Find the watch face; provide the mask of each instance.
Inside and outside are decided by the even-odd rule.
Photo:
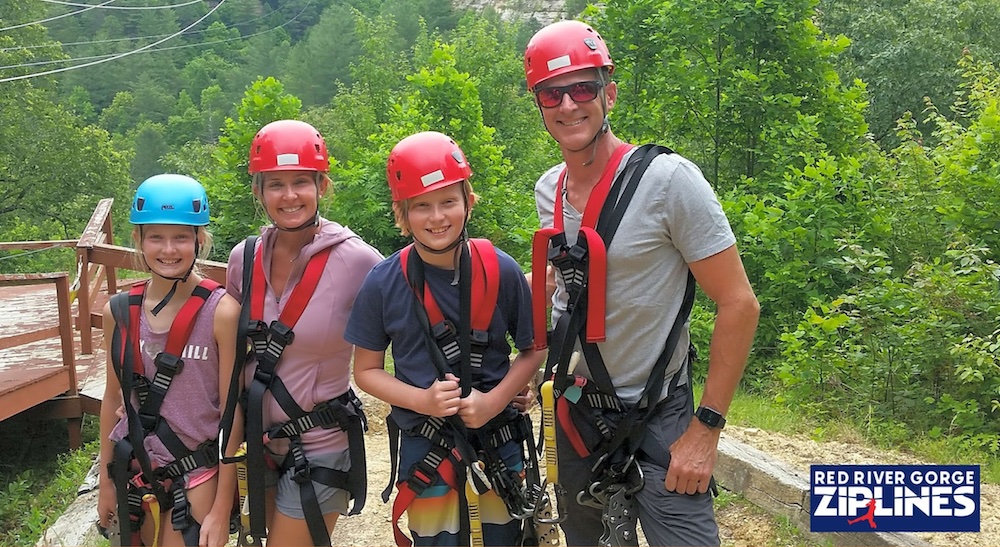
[[[705,407],[700,407],[697,412],[697,416],[699,420],[709,427],[714,428],[720,428],[725,422],[724,417],[718,412],[712,409]]]

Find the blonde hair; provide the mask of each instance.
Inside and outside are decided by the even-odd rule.
[[[149,273],[151,272],[144,258],[142,251],[142,225],[134,225],[131,233],[132,245],[132,261],[134,270]],[[198,238],[198,256],[195,258],[205,260],[210,256],[214,240],[213,236],[206,226],[190,226],[196,230],[196,238]],[[202,274],[196,260],[192,273]]]
[[[399,229],[402,236],[407,237],[411,236],[411,232],[409,228],[407,213],[411,203],[414,198],[410,198],[392,202],[392,209],[394,214],[395,224]],[[464,194],[466,198],[467,216],[471,213],[473,206],[478,199],[478,195],[474,193],[470,181],[466,178],[463,182]]]

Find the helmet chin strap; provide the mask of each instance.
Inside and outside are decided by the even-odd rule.
[[[269,218],[276,229],[287,232],[299,232],[313,227],[319,225],[319,209],[320,187],[320,182],[321,174],[317,170],[314,181],[316,186],[317,206],[315,213],[311,219],[298,226],[290,228],[285,228],[280,226],[268,215]]]
[[[176,293],[177,287],[179,283],[183,283],[187,281],[194,269],[200,249],[200,243],[197,238],[198,229],[195,226],[195,257],[187,271],[182,277],[174,277],[161,275],[152,268],[146,261],[144,254],[142,254],[142,260],[146,267],[155,275],[163,279],[172,280],[173,283],[170,289],[161,301],[154,306],[151,311],[152,315],[156,316],[170,301]],[[142,237],[142,229],[140,225],[140,237]]]
[[[290,228],[286,228],[279,226],[272,218],[272,225],[277,229],[281,231],[290,232],[297,232],[311,228],[319,224],[319,219],[318,208],[313,217],[308,221],[296,227]]]
[[[442,249],[435,249],[424,244],[415,237],[413,239],[414,244],[423,250],[432,254],[442,255],[453,251],[455,267],[455,276],[451,284],[457,286],[459,279],[459,269],[458,267],[461,255],[458,251],[459,246],[468,240],[468,234],[465,226],[463,226],[461,233],[457,239]]]

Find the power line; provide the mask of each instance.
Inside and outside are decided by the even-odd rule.
[[[63,1],[61,0],[40,0],[43,2],[62,5],[78,7],[99,7],[102,9],[127,10],[151,10],[170,9],[188,6],[194,4],[203,2],[205,0],[193,0],[183,3],[164,6],[108,6],[100,5],[96,6],[88,4]]]
[[[295,21],[308,8],[312,1],[306,3],[302,10],[293,17],[283,23],[272,28],[243,36],[228,38],[207,42],[203,42],[146,50],[141,53],[151,53],[211,45],[239,40],[247,39],[275,31]],[[74,61],[85,61],[95,59],[105,59],[119,55],[115,53],[106,54],[73,58],[42,61],[12,65],[0,66],[0,70],[38,66],[53,64],[66,63]],[[0,80],[1,83],[6,80]]]
[[[202,17],[183,29],[160,40],[137,49],[133,50],[104,59],[97,60],[90,62],[42,72],[23,75],[5,78],[0,78],[0,83],[19,80],[26,79],[68,71],[91,66],[118,59],[144,51],[182,34],[192,28],[211,15],[224,4],[226,0],[220,0],[218,4]]]
[[[119,38],[73,42],[58,42],[61,47],[69,46],[89,45],[148,39],[155,39],[167,36],[167,34]],[[23,46],[0,48],[0,52],[4,52],[18,50],[23,50],[52,47],[56,44],[38,44]],[[248,20],[236,23],[231,23],[227,27],[239,27],[269,17],[275,13],[279,13],[280,7],[279,10],[274,10],[264,15]],[[207,32],[211,29],[201,29],[188,34],[192,35]],[[117,0],[109,0],[113,2]]]
[[[79,14],[96,8],[103,7],[117,0],[107,0],[99,5],[91,5],[83,9],[44,19],[16,25],[4,28],[0,28],[0,32],[6,31],[51,21]]]

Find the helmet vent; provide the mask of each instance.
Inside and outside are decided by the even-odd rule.
[[[195,213],[199,213],[201,210],[201,200],[197,199],[192,201],[192,206],[194,214]]]
[[[136,210],[141,211],[143,210],[145,201],[145,198],[141,197],[138,197],[136,201]]]

